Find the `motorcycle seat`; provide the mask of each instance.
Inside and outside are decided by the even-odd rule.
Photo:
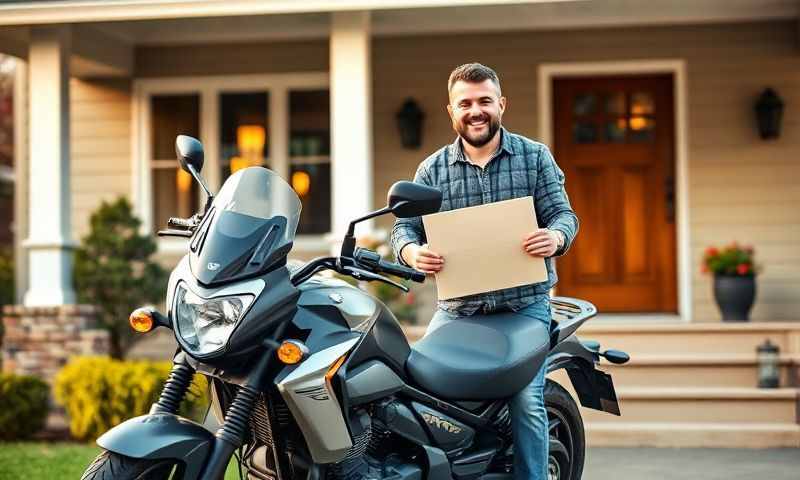
[[[518,392],[531,382],[545,361],[550,345],[550,337],[548,329],[542,322],[524,315],[508,312],[460,318],[442,325],[414,344],[406,363],[406,369],[410,377],[423,390],[443,399],[456,400],[484,400],[506,398]]]

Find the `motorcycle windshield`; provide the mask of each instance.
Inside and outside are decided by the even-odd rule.
[[[213,202],[207,217],[190,243],[192,271],[196,278],[205,285],[230,280],[263,272],[277,263],[285,261],[294,239],[301,211],[301,203],[295,191],[276,173],[261,167],[251,167],[236,172],[227,179]]]

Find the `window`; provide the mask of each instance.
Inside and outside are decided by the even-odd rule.
[[[197,211],[199,203],[198,186],[188,173],[181,170],[175,158],[175,139],[177,135],[182,134],[199,137],[199,94],[187,95],[158,95],[151,98],[151,157],[150,161],[152,188],[152,215],[154,230],[165,228],[169,217],[176,216],[187,218]]]
[[[174,141],[178,134],[190,135],[202,140],[205,150],[205,162],[202,173],[211,191],[216,192],[230,175],[239,169],[258,165],[272,169],[294,187],[304,205],[297,234],[318,236],[306,245],[320,245],[322,235],[331,231],[330,105],[327,73],[304,73],[229,77],[213,77],[146,79],[136,81],[141,131],[139,138],[141,155],[139,159],[138,209],[144,220],[143,227],[152,232],[165,227],[170,216],[188,217],[202,206],[205,196],[189,175],[181,171],[175,158]],[[184,248],[182,243],[162,239],[160,248]]]

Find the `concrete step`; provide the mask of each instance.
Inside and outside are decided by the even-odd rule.
[[[733,387],[752,388],[758,386],[758,362],[756,356],[751,354],[735,354],[693,355],[636,355],[625,365],[615,365],[604,361],[600,368],[610,374],[618,387],[670,386],[675,388],[688,387]],[[797,367],[800,363],[800,355],[783,355],[780,362],[780,387],[798,387]]]
[[[602,350],[613,348],[625,351],[633,357],[644,355],[703,355],[726,354],[755,355],[757,347],[768,339],[780,348],[781,354],[800,354],[800,323],[746,323],[738,324],[728,323],[656,324],[625,324],[593,323],[591,319],[577,333],[582,340],[595,340],[600,342]]]
[[[591,447],[657,447],[672,448],[703,447],[734,448],[771,448],[800,447],[800,425],[781,423],[754,423],[744,424],[738,423],[678,422],[633,422],[620,421],[599,423],[589,422],[584,424],[587,437],[587,445]]]
[[[744,424],[749,423],[775,423],[798,424],[798,390],[789,388],[782,389],[732,388],[673,388],[669,387],[623,388],[618,387],[617,392],[622,418],[626,422],[700,422]],[[615,423],[617,418],[608,414],[589,409],[581,409],[586,422]]]

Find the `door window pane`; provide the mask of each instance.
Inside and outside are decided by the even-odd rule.
[[[268,129],[269,99],[267,92],[249,92],[245,93],[226,93],[220,94],[220,159],[221,177],[223,181],[237,170],[251,166],[264,166],[269,168],[269,133]]]
[[[605,105],[605,113],[613,115],[625,115],[625,96],[624,92],[615,92],[607,95]]]
[[[630,112],[632,116],[654,114],[655,110],[654,98],[650,92],[633,92],[631,96],[631,105]]]
[[[573,127],[573,142],[579,144],[596,143],[598,135],[597,126],[591,122],[576,122]]]
[[[629,121],[630,130],[629,135],[629,141],[637,143],[648,142],[652,141],[654,139],[655,119],[643,116],[632,116]]]
[[[185,95],[160,95],[151,97],[151,123],[152,127],[151,146],[152,156],[150,160],[152,185],[152,217],[154,230],[165,228],[167,219],[174,216],[188,217],[197,211],[199,206],[198,187],[189,174],[182,171],[176,159],[174,142],[177,135],[183,134],[199,138],[199,95],[195,94]]]
[[[589,115],[595,113],[597,101],[596,95],[592,93],[583,93],[575,96],[573,110],[574,115],[580,116],[583,115]]]
[[[607,121],[605,127],[605,138],[608,143],[623,143],[625,140],[625,135],[627,128],[627,120],[623,117],[616,119]]]
[[[321,234],[331,232],[331,177],[330,154],[330,100],[328,90],[311,90],[309,91],[292,91],[289,95],[290,121],[290,182],[301,199],[303,209],[298,227],[298,234]]]

